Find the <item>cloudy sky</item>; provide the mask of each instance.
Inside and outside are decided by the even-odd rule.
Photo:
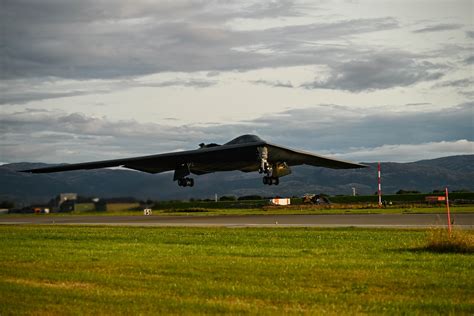
[[[412,161],[450,155],[474,153],[474,52],[473,0],[382,1],[250,1],[54,0],[1,0],[0,162],[40,161],[54,163],[117,158],[195,148],[202,142],[224,143],[241,134],[256,134],[269,141],[322,154],[358,161]]]

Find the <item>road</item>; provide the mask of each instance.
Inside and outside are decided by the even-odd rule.
[[[0,215],[0,224],[43,224],[66,225],[99,225],[122,226],[211,226],[234,227],[374,227],[397,228],[414,228],[445,227],[447,223],[446,214],[363,214],[357,215],[353,214],[331,215],[262,215],[224,216],[135,216],[114,216],[46,215],[17,216]],[[474,229],[474,213],[464,213],[462,214],[453,214],[452,219],[456,227],[467,229]]]

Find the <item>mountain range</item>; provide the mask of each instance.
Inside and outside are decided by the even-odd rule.
[[[227,172],[203,175],[195,178],[196,185],[191,188],[182,188],[172,181],[173,173],[150,174],[124,169],[104,169],[77,171],[47,174],[32,174],[16,172],[20,170],[51,166],[43,163],[13,163],[0,166],[0,200],[21,203],[44,203],[60,193],[73,192],[82,196],[108,198],[117,197],[134,197],[140,199],[162,200],[200,198],[214,198],[215,194],[219,196],[228,195],[240,196],[249,195],[274,196],[300,196],[306,193],[324,193],[332,195],[341,194],[350,195],[354,186],[359,195],[370,195],[377,191],[377,163],[365,163],[370,168],[349,170],[338,170],[305,166],[292,167],[293,173],[281,179],[279,186],[267,186],[262,184],[262,176],[257,173]],[[474,155],[463,155],[406,163],[382,162],[382,189],[384,193],[394,193],[400,189],[428,192],[448,186],[452,190],[474,190]]]

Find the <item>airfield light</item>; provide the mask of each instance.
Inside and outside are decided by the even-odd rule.
[[[382,163],[378,162],[378,203],[379,207],[382,207],[382,199],[381,182],[381,164]]]
[[[445,188],[446,202],[447,213],[448,227],[449,234],[451,237],[451,226],[450,211],[449,202],[448,189],[447,187]]]

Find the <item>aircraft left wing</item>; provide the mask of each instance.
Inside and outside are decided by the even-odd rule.
[[[335,169],[349,169],[364,168],[368,166],[348,161],[337,159],[327,157],[299,150],[297,150],[269,143],[268,145],[269,151],[269,157],[273,160],[286,162],[290,166],[300,165],[304,164],[319,167],[323,167]]]

